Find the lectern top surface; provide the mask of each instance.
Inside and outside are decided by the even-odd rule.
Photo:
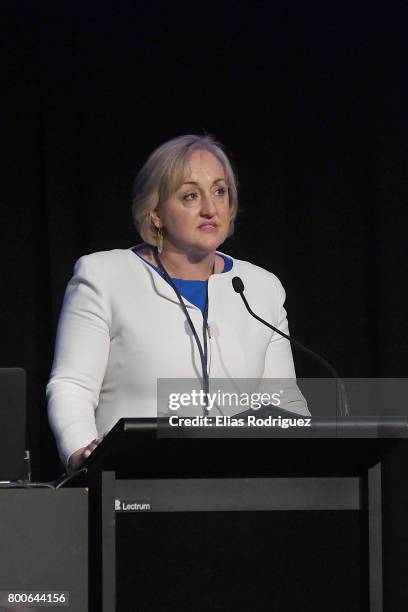
[[[303,424],[296,433],[295,428],[281,430],[247,426],[237,427],[219,426],[214,434],[210,426],[202,427],[171,427],[154,419],[121,418],[83,465],[88,470],[87,479],[91,478],[102,470],[114,470],[119,477],[129,478],[158,477],[200,477],[296,475],[357,475],[378,461],[385,452],[403,438],[407,437],[408,429],[406,419],[395,417],[380,418],[360,417],[344,417],[336,419],[314,419],[307,431]]]

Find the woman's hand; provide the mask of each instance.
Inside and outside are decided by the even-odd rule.
[[[72,472],[76,471],[80,466],[90,455],[94,451],[104,438],[108,432],[106,432],[100,437],[95,439],[89,444],[85,447],[80,448],[71,455],[68,462],[68,471]]]

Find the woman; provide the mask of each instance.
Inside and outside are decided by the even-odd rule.
[[[157,378],[201,378],[206,389],[210,378],[295,378],[290,343],[249,316],[239,296],[234,291],[230,281],[235,276],[242,278],[254,311],[287,334],[288,329],[282,285],[274,275],[248,262],[233,259],[216,250],[233,231],[237,208],[237,187],[232,167],[221,146],[208,136],[187,135],[176,138],[160,146],[149,158],[136,177],[133,206],[134,221],[144,243],[132,249],[96,253],[80,258],[67,288],[59,324],[53,368],[47,389],[49,420],[56,437],[61,460],[74,470],[96,447],[104,434],[123,416],[136,417],[157,416]],[[303,398],[300,394],[288,409],[304,414],[309,414]]]

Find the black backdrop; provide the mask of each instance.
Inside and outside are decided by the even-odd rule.
[[[0,366],[23,366],[28,372],[29,442],[34,454],[34,475],[47,480],[60,471],[53,439],[47,424],[44,389],[51,366],[55,329],[65,286],[78,256],[97,250],[128,247],[140,241],[131,224],[130,205],[132,178],[151,150],[168,139],[184,133],[211,133],[228,147],[239,173],[241,210],[235,235],[220,250],[266,267],[278,275],[286,288],[291,333],[327,357],[344,376],[406,376],[407,248],[407,88],[406,3],[335,2],[294,0],[280,3],[239,1],[232,3],[152,2],[45,2],[15,0],[1,2],[1,151],[1,335]],[[302,376],[321,375],[314,363],[296,353],[297,372]]]

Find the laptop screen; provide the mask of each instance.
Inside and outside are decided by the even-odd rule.
[[[0,480],[8,480],[12,481],[25,478],[27,471],[24,455],[26,447],[26,372],[21,368],[0,368]]]

